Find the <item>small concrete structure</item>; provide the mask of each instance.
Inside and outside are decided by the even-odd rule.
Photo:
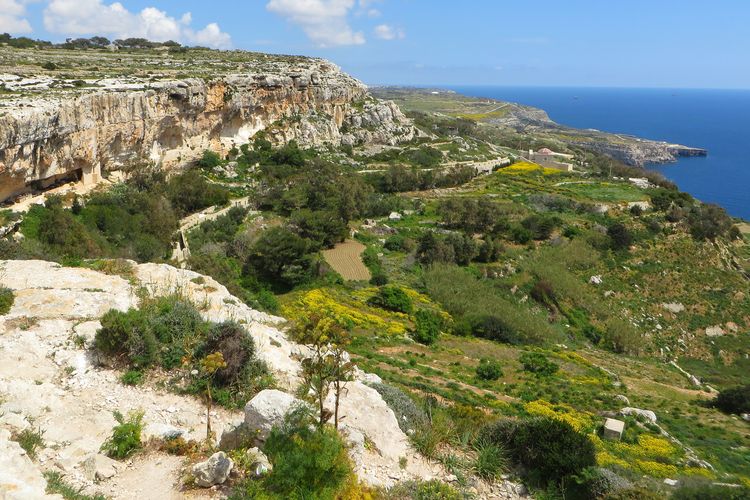
[[[624,430],[625,422],[623,421],[610,418],[606,418],[604,425],[603,437],[606,439],[619,441],[621,438]]]
[[[563,171],[572,172],[573,170],[573,164],[569,162],[574,159],[574,155],[555,152],[547,148],[543,148],[534,153],[533,149],[528,151],[528,160],[538,164],[543,167],[552,168]]]
[[[400,213],[396,212],[392,212],[389,216],[389,220],[393,221],[397,221],[402,219],[402,217]]]

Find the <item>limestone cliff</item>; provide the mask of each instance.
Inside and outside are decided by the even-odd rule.
[[[393,144],[413,137],[414,129],[396,105],[371,98],[364,85],[325,60],[299,58],[299,62],[278,64],[207,78],[162,79],[157,81],[141,79],[114,78],[85,81],[82,85],[92,85],[78,91],[54,92],[56,80],[3,75],[3,89],[14,92],[3,96],[0,117],[0,202],[33,189],[43,188],[61,179],[76,178],[95,183],[100,176],[138,163],[153,162],[169,168],[185,164],[198,158],[205,149],[224,151],[247,142],[256,132],[270,127],[270,136],[279,141],[295,139],[307,145],[369,143]],[[21,92],[30,88],[37,89],[29,96]]]

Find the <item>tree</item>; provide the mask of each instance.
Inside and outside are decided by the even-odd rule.
[[[435,312],[423,309],[419,309],[415,315],[415,327],[411,337],[418,342],[427,345],[433,344],[438,339],[443,322],[442,318]]]
[[[722,390],[713,403],[715,407],[726,413],[733,413],[737,414],[746,413],[750,413],[750,384],[746,385]]]
[[[324,405],[332,385],[334,390],[334,424],[338,429],[340,399],[345,389],[346,384],[350,379],[354,368],[345,349],[350,339],[348,331],[335,319],[316,314],[298,320],[293,330],[296,340],[311,347],[311,355],[302,361],[303,375],[302,391],[305,395],[310,393],[318,408],[318,424],[321,429],[331,416]]]
[[[210,415],[212,403],[211,384],[213,377],[218,370],[228,367],[221,352],[214,352],[201,360],[200,365],[207,377],[206,381],[207,411],[207,432],[206,437],[207,441],[211,440],[213,436],[211,428],[211,415]]]
[[[633,241],[633,237],[627,226],[619,222],[615,222],[609,226],[607,233],[611,242],[611,246],[613,250],[623,250],[629,248]]]
[[[312,265],[312,261],[309,255],[310,247],[310,241],[283,227],[275,227],[264,232],[253,246],[248,257],[247,265],[255,271],[257,275],[267,280],[278,287],[289,287],[305,281],[309,277]]]

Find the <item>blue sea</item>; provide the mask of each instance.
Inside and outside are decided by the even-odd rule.
[[[683,158],[668,165],[650,165],[646,167],[658,171],[700,200],[720,204],[732,215],[750,220],[750,90],[715,90],[588,88],[505,87],[454,87],[453,90],[466,95],[491,98],[528,105],[544,109],[552,119],[559,123],[579,128],[593,128],[608,132],[625,133],[651,139],[679,143],[687,146],[707,148],[710,153],[704,158]]]

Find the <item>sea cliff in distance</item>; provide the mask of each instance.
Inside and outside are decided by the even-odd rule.
[[[546,111],[530,106],[488,98],[469,97],[451,90],[403,87],[373,87],[371,92],[380,98],[393,100],[407,111],[439,113],[459,118],[465,118],[493,127],[496,134],[505,135],[508,141],[529,138],[567,146],[581,148],[608,155],[630,166],[642,166],[646,164],[674,162],[678,157],[705,156],[709,153],[704,148],[681,145],[623,134],[616,134],[593,129],[580,129],[559,124],[550,119]]]

